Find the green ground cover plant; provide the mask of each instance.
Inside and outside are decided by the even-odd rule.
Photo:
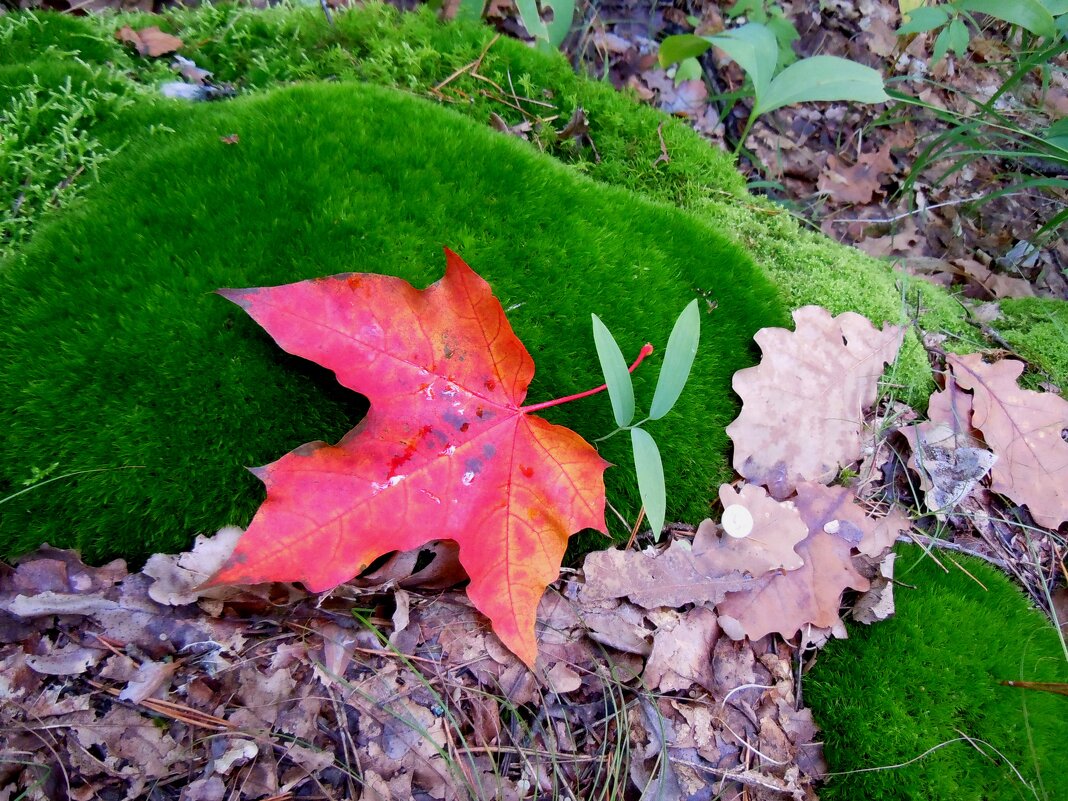
[[[305,441],[340,439],[365,410],[328,372],[279,352],[252,322],[212,292],[218,287],[265,285],[348,271],[379,270],[424,285],[440,275],[442,245],[452,247],[489,279],[539,366],[531,401],[578,391],[601,381],[588,314],[602,317],[630,359],[648,338],[662,345],[679,309],[698,297],[703,342],[687,389],[656,429],[669,483],[667,517],[695,521],[704,516],[715,484],[727,478],[725,426],[737,411],[729,376],[753,361],[751,334],[761,326],[787,324],[786,309],[810,303],[863,313],[878,323],[918,317],[925,327],[954,334],[949,344],[971,351],[978,343],[953,297],[801,227],[783,210],[749,194],[731,162],[683,127],[595,82],[575,76],[564,59],[540,53],[473,25],[440,25],[431,13],[403,14],[371,4],[326,20],[319,9],[205,7],[153,17],[0,16],[0,135],[16,169],[0,173],[0,208],[27,194],[10,223],[0,220],[0,413],[8,426],[0,450],[0,554],[11,557],[42,542],[79,547],[90,561],[185,549],[195,534],[229,522],[246,523],[262,497],[262,487],[242,467],[266,463]],[[924,591],[898,597],[903,620],[859,631],[811,675],[806,700],[818,706],[836,771],[903,761],[950,737],[930,706],[943,703],[966,734],[997,744],[1029,780],[1038,783],[1030,753],[1002,749],[1006,730],[1043,765],[1065,724],[1050,717],[1050,700],[979,680],[985,655],[996,654],[1013,678],[1063,680],[1063,655],[1051,663],[1041,620],[1000,576],[980,576],[993,592],[976,599],[940,574],[927,581],[903,564],[899,577]],[[838,778],[828,797],[896,798],[899,788],[928,788],[917,797],[962,799],[955,786],[1023,788],[967,746],[954,743],[911,768]],[[136,58],[111,35],[124,23],[161,25],[190,43],[182,52],[243,95],[223,103],[188,105],[160,98],[158,85],[175,77],[165,61]],[[890,378],[892,391],[919,406],[931,387],[925,354],[912,334]],[[554,410],[553,419],[595,439],[616,426],[604,395]],[[1009,341],[1057,343],[1025,300],[1005,303]],[[619,466],[608,471],[609,499],[633,523],[640,503],[633,475]],[[492,133],[484,126],[490,112],[536,124],[530,144]],[[580,106],[586,111],[598,152],[555,131]],[[639,405],[648,408],[658,371],[655,365],[633,376]],[[604,454],[619,465],[629,465],[627,437],[614,437]],[[484,79],[534,102],[509,107]],[[1057,798],[1063,777],[1041,774],[1047,798]],[[459,71],[441,90],[447,110],[421,97]],[[918,670],[911,682],[896,677],[899,663]],[[871,793],[849,794],[853,782],[871,782]],[[462,69],[483,55],[476,79]],[[897,742],[902,758],[875,748]],[[659,126],[671,160],[660,160]],[[960,633],[962,619],[987,629]]]
[[[1027,360],[1048,375],[1048,379],[1061,388],[1068,387],[1068,303],[1059,300],[1042,298],[1020,298],[1001,300],[1000,307],[1003,317],[993,324],[997,331]]]
[[[602,83],[576,76],[563,57],[540,53],[510,39],[493,40],[492,31],[472,24],[443,25],[428,10],[407,14],[374,3],[335,16],[331,25],[318,9],[280,7],[265,11],[217,5],[169,12],[161,18],[133,15],[77,20],[78,36],[46,15],[19,15],[33,24],[11,22],[13,15],[0,19],[0,36],[7,25],[15,27],[13,53],[41,53],[50,47],[73,56],[61,62],[52,58],[53,71],[81,60],[109,69],[108,74],[141,102],[141,124],[97,125],[92,130],[106,145],[121,147],[133,132],[165,132],[166,118],[175,112],[147,99],[158,95],[159,83],[176,77],[164,59],[154,61],[133,57],[110,38],[121,24],[157,24],[188,42],[181,53],[242,92],[259,92],[289,82],[359,80],[442,97],[452,108],[484,125],[492,111],[513,125],[525,119],[534,124],[533,145],[599,182],[626,188],[647,198],[685,209],[745,247],[772,279],[788,308],[817,302],[835,312],[856,310],[876,321],[902,321],[918,313],[926,327],[968,336],[961,308],[949,295],[804,228],[779,206],[749,195],[729,156],[711,149],[683,124],[639,105]],[[917,339],[910,335],[894,378],[912,402],[922,404],[932,386],[926,359]],[[579,107],[585,110],[597,150],[558,135],[557,129]],[[506,104],[486,79],[533,102],[504,100],[523,107],[523,114]],[[478,80],[462,70],[481,56]],[[660,127],[670,160],[661,160]],[[16,193],[13,187],[0,184],[0,194]],[[560,121],[539,125],[539,120],[555,116]],[[451,78],[439,94],[432,87]]]
[[[586,315],[595,309],[635,356],[651,332],[667,339],[677,312],[699,292],[718,305],[713,312],[704,304],[709,345],[698,355],[692,386],[657,430],[667,465],[672,518],[700,519],[715,485],[727,477],[724,428],[736,410],[727,390],[732,372],[751,362],[749,340],[758,327],[785,321],[772,286],[740,249],[689,216],[579,177],[525,146],[415,97],[350,83],[307,85],[227,103],[190,106],[168,123],[175,134],[129,145],[83,202],[44,228],[0,276],[3,350],[14,357],[3,374],[4,417],[11,421],[4,446],[5,495],[54,461],[64,470],[130,468],[72,477],[6,503],[1,525],[7,555],[45,541],[79,546],[90,558],[141,557],[186,546],[190,534],[248,520],[261,494],[255,479],[240,468],[264,463],[308,440],[338,440],[362,414],[327,375],[282,354],[212,291],[218,287],[264,286],[369,268],[425,285],[439,276],[442,245],[450,245],[489,280],[539,367],[528,397],[534,402],[598,385],[601,377]],[[553,410],[552,419],[595,438],[616,427],[604,398]],[[632,479],[615,469],[608,494],[624,517],[633,520],[639,508]],[[630,463],[622,437],[604,443],[604,456],[617,464]],[[656,373],[644,370],[633,376],[639,398],[652,393]],[[219,141],[236,132],[239,144]]]
[[[679,308],[698,295],[719,308],[707,320],[709,349],[694,371],[700,375],[666,439],[671,518],[704,517],[711,487],[726,475],[723,428],[733,414],[728,375],[751,359],[748,339],[760,325],[782,324],[784,307],[813,301],[859,309],[877,320],[903,316],[902,293],[892,272],[798,229],[789,217],[750,199],[731,163],[676,124],[663,127],[672,161],[658,166],[660,115],[571,72],[565,60],[492,38],[487,30],[374,7],[337,16],[333,26],[316,10],[259,12],[211,7],[154,20],[191,43],[183,53],[250,96],[246,100],[193,106],[159,98],[158,83],[175,77],[165,62],[136,58],[113,40],[112,30],[137,18],[73,20],[43,14],[4,19],[6,94],[17,99],[46,55],[52,87],[64,87],[64,68],[119,99],[80,133],[114,156],[99,190],[86,180],[86,200],[48,225],[3,268],[8,342],[24,354],[5,375],[5,396],[18,411],[5,452],[4,494],[19,492],[43,476],[98,469],[23,493],[6,504],[2,531],[10,555],[44,540],[79,545],[91,560],[121,553],[134,558],[186,545],[193,534],[224,522],[246,522],[258,493],[252,477],[212,474],[205,459],[229,475],[235,465],[256,465],[305,440],[338,438],[359,415],[321,376],[318,385],[270,376],[274,355],[253,366],[221,348],[217,327],[225,316],[205,293],[224,285],[261,285],[368,267],[427,282],[441,245],[450,244],[494,282],[543,367],[533,391],[585,387],[579,365],[596,366],[589,336],[550,330],[550,323],[599,312],[624,342],[639,348],[650,330],[669,331],[671,322],[660,309]],[[481,74],[529,96],[550,97],[565,116],[580,104],[594,121],[599,156],[544,129],[536,145],[570,164],[571,171],[422,100],[384,111],[393,101],[354,84],[360,80],[425,91],[482,55]],[[478,119],[508,108],[468,75],[449,107]],[[917,350],[901,363],[899,380],[908,389],[929,380]],[[747,247],[780,285],[779,292],[719,230]],[[605,411],[575,427],[597,436],[612,429]],[[618,509],[631,520],[637,514],[636,496],[623,493]],[[245,402],[248,386],[273,385],[276,393]],[[168,466],[180,450],[200,479]],[[265,90],[290,82],[307,83],[299,96]],[[115,534],[131,509],[142,521],[125,521],[129,537]],[[29,359],[30,348],[56,355],[46,361]],[[47,141],[48,121],[40,121],[35,135]],[[235,146],[219,141],[233,132],[241,137]],[[267,412],[287,422],[264,426]],[[636,189],[655,206],[619,189]],[[94,525],[72,527],[85,514]],[[603,188],[574,174],[586,171]],[[395,166],[400,142],[406,163]]]
[[[937,553],[950,572],[946,573],[917,546],[902,547],[894,575],[902,584],[895,588],[896,616],[872,626],[850,625],[850,639],[833,641],[823,650],[805,681],[805,697],[825,735],[825,750],[833,776],[821,792],[821,799],[953,799],[957,801],[1007,801],[1011,799],[1056,799],[1068,797],[1068,775],[1062,770],[1063,744],[1068,736],[1068,698],[1001,685],[1003,681],[1064,682],[1068,676],[1062,645],[1049,622],[1004,575],[980,560],[955,554]],[[951,558],[963,566],[974,579],[946,560]]]

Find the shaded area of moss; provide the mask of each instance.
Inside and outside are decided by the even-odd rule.
[[[805,697],[825,735],[825,752],[834,776],[820,792],[821,799],[926,799],[930,801],[999,801],[1068,798],[1068,776],[1063,769],[1063,745],[1068,739],[1068,698],[1000,685],[1005,680],[1060,682],[1068,681],[1068,666],[1055,630],[1004,575],[979,560],[951,554],[981,585],[947,561],[951,555],[938,554],[950,568],[948,575],[917,547],[902,547],[895,577],[906,584],[895,587],[896,617],[870,627],[850,625],[850,640],[829,643],[805,679]],[[873,770],[910,761],[942,743],[948,744],[905,766]],[[983,755],[961,737],[973,738],[987,753]],[[1014,767],[1035,790],[1034,795],[1016,775]]]
[[[599,314],[631,355],[649,338],[663,345],[676,316],[693,297],[703,297],[705,335],[690,384],[673,414],[649,427],[660,442],[669,481],[669,518],[695,521],[706,515],[716,485],[729,477],[724,428],[738,410],[729,389],[732,372],[753,362],[751,337],[759,327],[787,321],[772,286],[742,250],[683,212],[583,179],[514,139],[503,137],[419,98],[350,83],[306,85],[224,104],[183,107],[167,137],[132,141],[82,202],[46,227],[0,275],[0,348],[10,359],[0,376],[0,414],[10,423],[0,450],[4,495],[58,461],[57,472],[125,468],[79,475],[33,489],[6,503],[0,529],[6,557],[42,542],[78,546],[91,561],[121,555],[131,559],[186,547],[193,534],[229,523],[247,523],[263,492],[242,466],[265,464],[308,440],[338,440],[363,413],[355,396],[337,388],[331,376],[284,355],[240,310],[211,293],[216,287],[272,285],[334,273],[366,270],[400,275],[421,287],[442,275],[444,244],[456,250],[490,282],[539,368],[529,398],[543,401],[602,383],[590,331],[590,311]],[[639,507],[625,436],[605,443],[610,502],[632,520]],[[614,429],[606,395],[553,409],[545,415],[593,439]],[[649,407],[659,355],[634,376],[640,406]]]
[[[1055,385],[1068,390],[1068,302],[1052,299],[1022,298],[1002,300],[1000,306],[1003,317],[991,324],[1023,357],[1040,371],[1046,373]]]

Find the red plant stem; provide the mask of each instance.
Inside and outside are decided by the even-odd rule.
[[[607,389],[607,384],[603,384],[598,387],[580,393],[549,401],[522,407],[518,410],[522,413],[528,413],[537,411],[566,403],[596,394]],[[650,343],[646,343],[642,348],[638,356],[628,369],[631,374],[646,357],[654,352],[654,348]]]

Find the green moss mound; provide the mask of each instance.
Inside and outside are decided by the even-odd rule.
[[[1056,682],[1068,681],[1068,667],[1057,633],[1006,577],[980,560],[952,555],[985,589],[948,562],[948,575],[916,547],[902,548],[895,576],[916,589],[900,586],[895,589],[896,617],[873,626],[850,626],[850,640],[831,642],[821,654],[806,679],[805,697],[825,735],[825,749],[831,771],[838,772],[820,792],[821,800],[1005,801],[1036,798],[1051,801],[1068,798],[1068,773],[1064,772],[1063,749],[1068,739],[1068,697],[1002,686],[1004,680]],[[952,742],[905,766],[884,770],[869,769],[908,762],[943,743],[964,736],[972,738],[990,755],[986,757],[966,742]]]
[[[1068,302],[1054,299],[1022,298],[1001,301],[1002,318],[993,324],[1000,334],[1027,360],[1049,376],[1055,384],[1062,388],[1068,388]]]
[[[56,464],[52,474],[98,469],[35,488],[6,503],[0,529],[6,556],[45,542],[79,546],[88,559],[141,556],[186,547],[192,535],[228,523],[247,523],[263,492],[242,466],[261,465],[312,439],[338,440],[363,413],[357,397],[335,386],[332,375],[284,354],[242,312],[212,293],[217,287],[271,285],[349,271],[389,272],[422,287],[444,273],[443,244],[452,247],[489,280],[538,366],[530,401],[550,399],[601,384],[589,323],[591,311],[602,317],[629,354],[651,339],[663,346],[676,315],[694,297],[706,298],[703,343],[689,387],[672,415],[652,427],[664,455],[672,518],[700,520],[716,484],[727,477],[725,426],[737,412],[729,389],[732,372],[752,362],[751,337],[760,326],[786,321],[770,283],[739,248],[684,213],[583,179],[516,140],[495,134],[425,100],[351,83],[308,85],[232,102],[188,107],[167,138],[131,144],[84,201],[46,227],[0,275],[0,350],[7,356],[0,378],[0,414],[9,423],[0,451],[4,495]],[[639,506],[625,436],[606,441],[602,453],[617,465],[607,475],[610,501],[633,520]],[[547,416],[593,439],[614,429],[606,395],[547,412]],[[648,407],[657,373],[655,361],[635,374],[637,396]],[[241,137],[237,145],[220,141],[232,133]]]
[[[6,27],[19,27],[9,38],[23,55],[51,50],[72,55],[106,71],[143,105],[161,81],[175,78],[164,60],[141,59],[116,45],[111,32],[120,25],[157,25],[184,38],[183,54],[242,92],[265,91],[289,82],[359,80],[425,94],[449,78],[442,94],[452,108],[484,125],[493,111],[512,124],[531,118],[556,118],[534,130],[532,145],[599,182],[626,188],[650,199],[686,209],[746,248],[775,282],[776,290],[788,307],[817,302],[837,312],[855,310],[877,322],[905,322],[916,312],[926,329],[950,331],[961,348],[968,349],[967,330],[960,307],[948,295],[868,257],[805,230],[790,215],[763,199],[750,197],[729,156],[711,148],[680,121],[669,119],[615,91],[607,83],[576,76],[564,57],[539,52],[507,38],[493,40],[493,31],[474,24],[441,24],[427,7],[405,14],[372,1],[365,7],[336,14],[332,26],[318,8],[275,8],[264,11],[223,5],[169,11],[163,16],[124,15],[63,22],[64,27],[11,22],[31,15],[0,16],[0,40]],[[925,356],[910,328],[903,351],[890,380],[899,397],[920,407],[933,387]],[[127,116],[105,120],[91,131],[106,147],[124,147],[130,136],[161,130],[168,114],[157,107],[132,127]],[[589,144],[561,138],[554,131],[579,107],[585,110],[600,159]],[[516,93],[529,116],[525,117],[485,79]],[[19,193],[18,184],[5,185],[0,175],[0,198]],[[482,55],[477,78],[461,69]],[[661,157],[661,134],[671,160],[665,163]]]
[[[900,323],[915,308],[927,324],[961,331],[959,309],[949,298],[821,236],[803,232],[789,214],[748,194],[729,157],[708,147],[683,124],[637,104],[603,83],[576,76],[561,56],[545,55],[476,25],[442,25],[427,9],[408,15],[375,3],[325,19],[319,9],[204,7],[156,16],[68,17],[43,13],[0,16],[0,137],[12,158],[0,161],[0,261],[7,255],[1,311],[15,315],[2,343],[13,355],[0,385],[18,416],[3,443],[0,493],[26,492],[4,505],[0,552],[11,554],[44,540],[81,546],[90,559],[183,547],[197,530],[246,519],[260,490],[250,477],[221,479],[217,469],[268,462],[303,440],[339,437],[362,413],[325,375],[264,350],[260,355],[305,373],[313,383],[285,382],[250,367],[186,348],[221,318],[202,317],[216,285],[268,283],[347,270],[391,271],[423,284],[441,275],[441,245],[456,247],[517,309],[512,316],[539,363],[538,397],[573,392],[589,380],[588,312],[599,312],[629,348],[665,332],[686,299],[702,295],[721,304],[706,320],[704,346],[718,356],[704,387],[690,388],[676,419],[663,422],[673,516],[693,521],[704,514],[709,484],[725,476],[723,425],[732,414],[728,374],[752,358],[748,335],[760,325],[785,323],[782,308],[813,302]],[[121,24],[157,25],[184,38],[183,52],[247,98],[208,109],[160,99],[158,84],[175,78],[165,59],[141,59],[113,39]],[[459,131],[457,113],[475,121],[462,130],[471,141],[439,153],[414,123],[384,122],[380,135],[348,135],[380,111],[353,84],[366,81],[425,96],[444,80],[448,109],[424,124]],[[485,79],[515,91],[530,115],[557,119],[537,127],[531,143],[503,142],[483,130],[491,110],[514,124],[523,119]],[[912,334],[889,380],[900,397],[921,404],[931,384],[926,360]],[[635,509],[628,457],[612,441],[605,454],[618,463],[612,501],[626,515]],[[596,146],[559,137],[553,129],[584,108]],[[308,114],[273,93],[292,82],[312,86]],[[295,408],[301,415],[257,440],[264,415]],[[201,292],[196,311],[173,310],[174,291]],[[573,427],[593,437],[606,431],[582,409]],[[145,333],[137,306],[161,315],[160,332]],[[290,404],[232,388],[253,386],[291,397]],[[216,466],[194,481],[187,470],[194,457]],[[244,417],[217,414],[214,403],[242,405]],[[655,362],[638,375],[640,393],[656,378]],[[223,146],[218,136],[239,132],[240,145]],[[526,274],[535,285],[507,284],[511,274]],[[478,79],[461,69],[482,55]],[[143,366],[136,356],[151,352],[161,367]],[[43,484],[39,481],[82,470],[99,470]],[[754,257],[762,274],[724,236]],[[185,381],[184,372],[203,372],[200,383]],[[661,132],[671,160],[661,160]],[[426,103],[412,116],[428,121]],[[63,208],[88,191],[85,204]]]

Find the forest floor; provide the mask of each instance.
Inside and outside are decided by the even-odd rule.
[[[812,741],[817,732],[800,696],[801,665],[809,655],[771,634],[740,643],[718,638],[712,661],[701,648],[716,623],[701,605],[685,610],[593,597],[586,578],[570,571],[542,601],[544,683],[490,636],[460,592],[419,596],[411,588],[455,584],[455,560],[439,545],[429,565],[416,551],[398,555],[333,595],[315,597],[291,585],[199,590],[241,533],[231,528],[182,555],[157,557],[133,575],[120,563],[88,568],[71,552],[44,549],[13,567],[0,566],[0,640],[13,647],[0,653],[0,693],[27,699],[26,726],[8,731],[6,744],[26,761],[0,774],[0,799],[125,797],[184,799],[335,797],[463,797],[526,798],[539,791],[565,799],[569,787],[595,788],[605,799],[633,784],[680,798],[679,777],[711,793],[727,784],[750,798],[809,797],[826,767]],[[740,147],[740,166],[754,190],[766,194],[815,229],[981,302],[1031,296],[1068,299],[1068,243],[1045,225],[1066,207],[1063,165],[997,154],[927,159],[926,149],[950,128],[946,115],[973,115],[1015,69],[1018,45],[995,23],[972,36],[969,53],[931,64],[931,36],[898,37],[899,5],[885,0],[784,1],[776,5],[800,36],[792,46],[799,58],[819,53],[843,56],[879,69],[892,87],[924,104],[814,103],[783,108],[758,120]],[[727,3],[581,2],[563,50],[576,69],[609,81],[659,109],[687,120],[713,147],[734,150],[749,113],[740,69],[712,50],[700,58],[705,77],[678,83],[656,58],[663,36],[686,32],[715,33],[731,22]],[[946,547],[976,554],[1013,576],[1049,615],[1068,621],[1063,535],[1049,531],[1036,538],[992,526],[982,531],[961,517]],[[1023,130],[1039,131],[1068,112],[1068,63],[1064,51],[1053,58],[1048,85],[1033,71],[997,110]],[[44,0],[48,7],[81,13],[109,8],[158,10],[157,0]],[[489,0],[486,18],[504,34],[528,39],[513,0]],[[986,491],[975,518],[1005,505]],[[76,633],[107,631],[89,645]],[[766,755],[784,770],[760,772]],[[43,643],[30,655],[19,643]],[[730,767],[716,770],[711,753]]]

